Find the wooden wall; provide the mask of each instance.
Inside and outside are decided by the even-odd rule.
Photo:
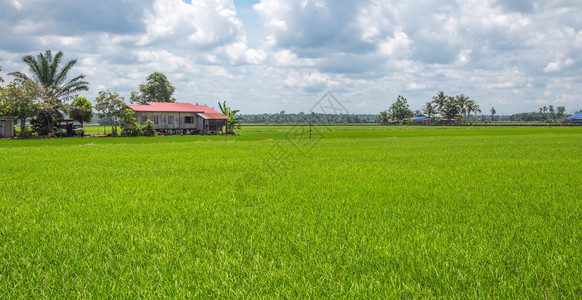
[[[12,119],[1,119],[0,122],[0,137],[13,137],[14,135],[14,123]]]
[[[149,119],[154,122],[156,130],[183,130],[185,129],[190,130],[201,129],[197,127],[197,120],[199,118],[196,113],[186,112],[135,112],[135,116],[136,120],[139,124],[143,125],[147,119]],[[186,123],[186,117],[192,117],[192,123]]]

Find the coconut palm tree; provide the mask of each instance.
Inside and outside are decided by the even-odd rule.
[[[475,100],[471,99],[466,102],[467,116],[467,120],[472,112],[480,113],[481,112],[480,107]]]
[[[434,102],[437,106],[437,111],[441,113],[442,113],[443,107],[444,107],[447,100],[447,97],[443,91],[439,91],[436,96],[433,97],[433,104]]]
[[[467,102],[471,100],[471,99],[463,94],[460,94],[455,97],[455,101],[456,101],[460,111],[459,111],[463,117],[467,114],[466,119],[468,119],[467,106]]]
[[[426,106],[422,108],[423,113],[427,114],[427,115],[429,118],[433,116],[433,115],[437,113],[437,108],[433,102],[426,102],[425,105]]]
[[[77,60],[68,61],[62,68],[59,68],[63,54],[60,50],[53,57],[51,50],[46,50],[45,53],[39,53],[35,58],[31,55],[27,55],[22,58],[23,62],[27,64],[33,76],[34,81],[40,83],[52,96],[60,101],[70,99],[76,92],[88,90],[88,82],[84,81],[85,75],[80,75],[68,81],[66,80],[68,73],[72,68],[76,64]],[[27,75],[20,72],[14,72],[9,74],[15,77],[17,81],[26,81],[31,80]]]

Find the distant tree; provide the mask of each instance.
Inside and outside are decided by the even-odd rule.
[[[493,120],[496,114],[496,111],[494,107],[492,107],[490,111],[491,115],[491,117]]]
[[[481,111],[480,107],[475,100],[471,99],[470,99],[466,102],[467,118],[468,120],[472,112],[479,113],[481,112]]]
[[[565,115],[565,110],[566,110],[564,106],[557,106],[556,111],[556,113],[558,118],[563,118]]]
[[[218,102],[219,107],[221,111],[224,115],[228,117],[225,128],[226,133],[234,133],[234,129],[239,129],[241,128],[240,123],[240,118],[235,115],[240,111],[238,110],[233,110],[229,107],[226,106],[226,101],[223,101],[223,103]]]
[[[468,101],[472,100],[471,99],[463,94],[458,94],[460,95],[455,96],[456,106],[457,104],[459,112],[464,118],[466,114],[466,119],[468,119],[467,107]]]
[[[425,105],[422,110],[429,118],[436,114],[437,112],[437,104],[436,104],[432,102],[426,102]]]
[[[400,95],[399,95],[394,103],[390,106],[389,110],[388,110],[393,120],[401,120],[405,119],[414,115],[413,111],[409,109],[409,106],[407,102],[407,99]]]
[[[436,106],[436,110],[439,112],[442,112],[442,110],[448,97],[446,95],[443,91],[439,91],[436,96],[433,97],[433,103],[435,103],[437,107]]]
[[[117,129],[118,121],[121,115],[122,110],[126,108],[127,106],[123,100],[125,99],[117,93],[108,91],[99,91],[99,94],[96,99],[96,103],[95,108],[97,112],[97,116],[104,119],[108,120],[112,125],[112,135],[117,135]]]
[[[378,121],[383,124],[388,124],[390,120],[390,114],[387,110],[383,110],[385,111],[380,112],[378,116],[377,117]]]
[[[59,69],[63,53],[60,51],[53,57],[51,50],[46,50],[44,54],[40,53],[35,57],[27,55],[22,58],[23,62],[27,64],[33,75],[33,80],[42,85],[50,97],[59,101],[65,101],[71,98],[76,92],[88,90],[89,83],[84,81],[85,75],[80,75],[68,81],[66,81],[69,72],[77,62],[77,60],[68,61],[63,67]],[[9,74],[14,76],[17,80],[22,82],[32,80],[27,75],[20,72],[14,72]]]
[[[90,122],[93,117],[92,104],[86,98],[82,97],[78,97],[78,98],[74,100],[71,104],[69,108],[70,113],[70,118],[78,122],[83,126],[85,122]]]
[[[168,102],[173,103],[177,101],[172,96],[175,90],[175,89],[168,80],[166,76],[163,73],[155,72],[146,77],[146,84],[140,84],[139,88],[140,92],[132,92],[130,98],[130,103],[143,104],[147,102]]]
[[[454,119],[461,114],[460,107],[454,97],[447,97],[447,99],[445,102],[442,112],[444,115],[446,119],[448,119],[450,125],[452,123],[452,119]]]

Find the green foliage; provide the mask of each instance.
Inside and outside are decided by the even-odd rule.
[[[89,83],[84,81],[85,75],[80,75],[66,82],[69,72],[78,60],[72,60],[66,63],[63,67],[59,69],[63,54],[60,50],[54,57],[51,50],[46,50],[44,54],[40,53],[35,57],[31,55],[27,55],[23,57],[23,62],[27,64],[33,76],[32,79],[20,72],[15,72],[8,74],[14,76],[19,81],[23,82],[33,80],[37,82],[53,97],[60,101],[66,100],[72,97],[76,92],[88,90]]]
[[[155,126],[154,122],[149,119],[147,119],[144,123],[141,130],[144,136],[154,136],[155,132]]]
[[[132,92],[130,98],[130,103],[143,104],[147,102],[176,102],[176,99],[172,97],[175,89],[168,80],[166,76],[163,73],[155,72],[146,77],[147,83],[139,85],[140,92]]]
[[[112,125],[112,135],[117,135],[117,124],[120,117],[123,111],[127,106],[123,100],[125,99],[117,93],[108,90],[104,91],[99,91],[99,95],[96,99],[96,103],[95,108],[97,112],[97,117],[107,119]]]
[[[409,109],[409,106],[407,102],[407,99],[400,95],[399,95],[396,100],[390,107],[388,111],[390,115],[393,120],[403,120],[407,118],[411,117],[414,115],[413,111]]]
[[[74,132],[76,136],[84,136],[85,132],[85,129],[83,128],[78,128],[74,129]]]
[[[226,121],[226,126],[225,131],[230,134],[234,133],[235,128],[236,129],[240,129],[241,128],[240,123],[241,118],[235,116],[240,111],[238,110],[233,110],[229,107],[226,106],[226,101],[223,101],[223,103],[218,102],[219,107],[222,113],[223,114],[229,118]]]
[[[16,117],[16,119],[20,121],[21,125],[21,132],[27,132],[24,130],[27,119],[33,117],[37,110],[39,91],[40,87],[36,83],[29,81],[26,82],[12,82],[10,83],[0,91],[0,115],[6,115]],[[22,134],[21,137],[25,137]]]
[[[459,117],[461,113],[461,109],[454,97],[452,97],[448,96],[443,107],[442,112],[447,120],[448,119],[450,124],[452,124],[451,120]]]
[[[22,140],[0,140],[0,165],[6,170],[0,183],[0,276],[0,298],[352,298],[356,299],[431,298],[460,299],[487,298],[579,298],[582,281],[580,274],[582,244],[579,165],[582,128],[492,128],[435,130],[431,128],[396,130],[363,130],[322,131],[323,137],[308,150],[298,149],[288,139],[288,132],[246,132],[238,136],[194,136],[155,138],[109,138]],[[274,149],[286,149],[285,156],[273,156]],[[272,167],[278,157],[284,162],[278,170]]]
[[[69,112],[70,118],[78,122],[82,125],[86,122],[90,122],[93,117],[92,104],[86,98],[82,97],[78,97],[78,98],[74,100],[71,104],[69,108]]]
[[[390,113],[386,110],[385,110],[381,112],[380,113],[377,117],[378,121],[383,124],[388,124],[390,120]]]

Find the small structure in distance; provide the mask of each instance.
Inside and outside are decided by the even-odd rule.
[[[571,124],[581,124],[582,122],[582,112],[580,112],[564,119],[565,122]]]
[[[189,131],[198,134],[215,134],[221,131],[226,124],[228,117],[217,111],[205,105],[194,105],[190,103],[174,103],[152,102],[148,102],[143,105],[129,105],[127,106],[135,112],[135,117],[137,122],[143,125],[148,119],[154,122],[156,131]]]
[[[11,117],[3,116],[1,117],[0,118],[0,138],[13,137],[14,137],[14,119]]]

